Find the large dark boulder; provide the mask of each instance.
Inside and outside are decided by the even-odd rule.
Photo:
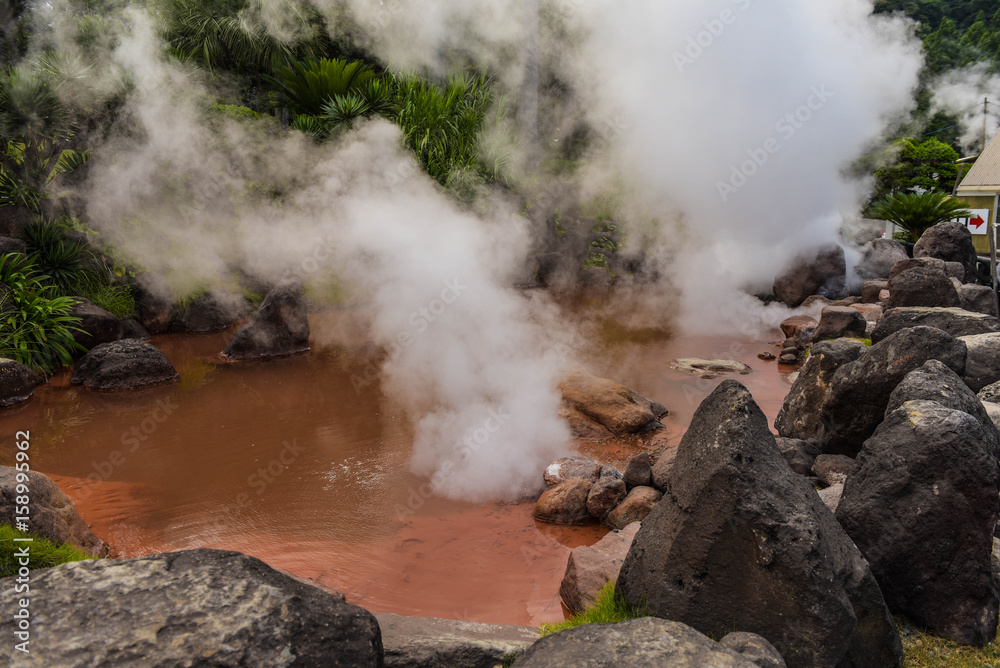
[[[891,393],[907,374],[921,367],[927,360],[936,359],[961,376],[964,372],[966,360],[966,347],[963,342],[940,330],[930,327],[912,327],[900,331],[873,346],[863,355],[856,360],[839,368],[830,382],[830,387],[820,412],[823,429],[821,442],[824,452],[855,457],[866,439],[870,437],[884,417]]]
[[[940,259],[946,262],[954,262],[961,263],[965,269],[964,282],[974,282],[977,278],[977,256],[972,239],[971,233],[965,225],[957,222],[942,222],[927,229],[916,243],[913,250],[914,258],[932,257]]]
[[[934,258],[925,257],[923,258],[911,258],[900,260],[891,268],[888,279],[890,281],[901,273],[914,268],[922,268],[935,269],[947,274],[947,264],[942,260]]]
[[[77,303],[70,311],[70,315],[81,319],[78,326],[83,332],[74,332],[74,338],[85,350],[90,350],[99,345],[120,340],[123,336],[123,330],[122,321],[115,315],[81,297],[74,297]]]
[[[966,344],[968,352],[964,377],[965,382],[972,390],[976,392],[995,382],[1000,381],[1000,333],[990,333],[960,337],[962,341]]]
[[[991,569],[993,533],[1000,504],[1000,472],[995,457],[982,445],[987,437],[982,425],[973,416],[930,401],[911,401],[892,412],[865,445],[847,482],[837,512],[837,518],[868,560],[890,608],[937,633],[965,644],[981,646],[995,638],[1000,600]]]
[[[774,295],[781,302],[792,307],[800,306],[808,297],[816,294],[834,299],[841,297],[845,293],[846,275],[846,262],[843,248],[835,244],[829,244],[802,254],[794,259],[786,269],[776,277],[773,286]]]
[[[908,259],[906,248],[901,242],[889,239],[875,239],[864,247],[862,251],[862,256],[855,268],[855,272],[863,280],[883,280],[887,279],[892,268],[897,262]]]
[[[128,559],[76,562],[33,573],[31,584],[31,656],[43,659],[44,665],[247,666],[382,666],[383,652],[380,629],[372,614],[327,592],[282,574],[255,558],[231,551],[201,549]],[[14,610],[20,595],[14,593],[14,577],[1,580],[0,603],[4,610]],[[0,619],[0,634],[13,639],[16,621],[11,614]],[[0,656],[12,660],[12,641],[0,646]]]
[[[588,624],[554,634],[538,640],[512,664],[514,668],[550,668],[561,667],[620,668],[627,666],[633,668],[758,668],[756,664],[684,624],[650,617],[646,617],[613,624]]]
[[[209,292],[196,298],[174,314],[169,330],[175,332],[191,332],[200,333],[224,330],[251,312],[251,305],[242,297],[220,292]]]
[[[895,389],[890,396],[886,411],[886,417],[909,401],[933,401],[942,406],[969,414],[977,420],[984,429],[984,437],[983,446],[996,458],[1000,458],[1000,437],[981,400],[956,373],[938,360],[930,360],[919,368],[909,373]]]
[[[12,360],[0,358],[0,408],[10,407],[28,400],[33,396],[33,392],[39,381],[38,376],[31,369],[24,365]]]
[[[243,360],[292,355],[308,351],[310,330],[307,315],[307,307],[299,286],[290,284],[285,284],[277,287],[267,294],[260,307],[249,323],[237,331],[222,353],[228,358]]]
[[[534,627],[498,625],[446,619],[402,616],[390,613],[375,613],[383,643],[385,668],[439,668],[449,666],[475,668],[494,668],[512,656],[522,653],[538,639],[538,630]]]
[[[591,418],[617,435],[628,435],[662,428],[659,418],[667,414],[667,409],[661,405],[642,396],[619,383],[582,372],[574,372],[565,378],[559,385],[564,401],[573,408]]]
[[[822,666],[896,666],[902,657],[899,635],[865,560],[806,479],[793,473],[776,445],[764,415],[744,386],[734,381],[725,381],[700,405],[680,445],[667,492],[642,525],[621,570],[615,591],[631,605],[644,605],[650,614],[688,624],[704,633],[723,635],[734,630],[758,633],[774,645],[791,668]]]
[[[92,533],[68,497],[55,482],[41,473],[29,470],[27,484],[30,494],[30,507],[28,531],[59,544],[69,543],[95,556],[102,556],[105,544]],[[15,512],[17,506],[25,505],[16,503],[18,479],[18,471],[12,467],[0,466],[0,522],[12,524],[15,517],[22,514]]]
[[[872,342],[878,343],[894,333],[909,327],[924,326],[934,327],[957,337],[1000,331],[1000,321],[995,317],[980,313],[974,313],[958,308],[928,307],[901,307],[887,310],[872,332]]]
[[[135,339],[126,339],[97,346],[81,359],[74,372],[71,382],[75,385],[83,385],[90,389],[106,391],[127,390],[179,381],[179,374],[163,353],[154,346]]]
[[[813,346],[809,357],[799,371],[799,375],[786,396],[775,422],[775,428],[781,436],[805,440],[819,439],[824,431],[819,416],[819,411],[829,389],[829,385],[836,370],[842,366],[857,359],[868,351],[867,347],[859,341],[850,339],[839,339],[834,341],[822,342]]]
[[[820,323],[813,336],[815,341],[820,341],[840,338],[846,336],[851,336],[858,338],[864,337],[867,327],[867,321],[861,312],[854,308],[847,306],[827,306],[822,310]]]
[[[888,286],[890,293],[888,308],[915,306],[942,307],[955,307],[960,305],[960,297],[950,278],[943,272],[936,269],[917,267],[905,271],[891,279]]]

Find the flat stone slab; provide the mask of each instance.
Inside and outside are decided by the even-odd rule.
[[[706,379],[713,379],[724,373],[732,373],[746,375],[752,373],[752,368],[746,364],[733,360],[717,359],[679,358],[669,363],[669,368]]]
[[[437,668],[443,666],[467,668],[492,668],[503,663],[509,657],[523,653],[539,638],[537,627],[496,625],[438,618],[409,617],[388,613],[376,613],[375,617],[381,629],[385,668]]]

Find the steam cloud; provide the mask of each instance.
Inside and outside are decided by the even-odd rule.
[[[136,84],[127,106],[132,130],[117,134],[98,150],[84,191],[89,219],[178,292],[229,281],[235,270],[273,280],[331,239],[336,261],[329,269],[376,309],[370,334],[393,353],[383,368],[384,387],[413,417],[416,435],[412,467],[445,496],[473,500],[516,497],[537,485],[538,472],[569,442],[555,385],[565,360],[553,351],[554,311],[540,296],[530,300],[508,288],[532,247],[529,224],[500,201],[491,201],[478,218],[456,208],[413,164],[394,127],[383,121],[365,122],[336,144],[317,147],[302,138],[284,137],[206,115],[208,92],[192,71],[168,61],[147,14],[129,12],[127,33],[109,58]],[[786,314],[786,309],[763,309],[741,290],[767,288],[776,270],[798,249],[834,239],[844,215],[855,215],[864,185],[844,181],[840,171],[881,133],[887,117],[908,108],[920,63],[919,46],[904,18],[871,17],[871,0],[731,0],[622,3],[605,0],[571,0],[542,4],[541,67],[561,85],[547,88],[553,118],[542,119],[543,142],[556,142],[581,117],[607,134],[576,178],[577,191],[586,199],[613,190],[621,203],[619,223],[667,268],[668,280],[646,292],[650,298],[681,292],[683,325],[698,332],[759,334]],[[441,73],[467,57],[494,67],[515,94],[523,76],[524,1],[321,2],[334,30],[347,29],[392,66]],[[295,1],[259,2],[257,13],[274,35],[295,35]],[[279,191],[277,200],[253,195],[259,183]]]

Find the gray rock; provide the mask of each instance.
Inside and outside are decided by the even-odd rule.
[[[821,450],[817,442],[783,437],[777,437],[776,442],[783,456],[789,464],[793,471],[801,475],[807,476],[811,474],[813,465]]]
[[[829,244],[798,256],[782,273],[776,277],[773,286],[773,292],[776,298],[783,303],[794,308],[802,304],[811,295],[819,295],[830,298],[839,298],[845,293],[846,271],[846,262],[843,249],[835,244]]]
[[[0,257],[11,253],[27,254],[27,245],[23,240],[6,236],[0,236]]]
[[[804,440],[819,439],[823,433],[823,425],[818,415],[835,372],[842,366],[857,359],[867,352],[868,348],[860,341],[848,339],[839,339],[832,341],[819,343],[815,345],[784,400],[774,424],[779,434],[784,437]]]
[[[827,487],[844,482],[850,474],[853,468],[855,463],[854,459],[840,455],[832,455],[824,454],[817,457],[812,468],[812,472],[821,483]]]
[[[891,394],[885,415],[886,417],[909,401],[927,400],[935,402],[945,407],[964,412],[976,418],[984,429],[985,439],[983,444],[995,457],[1000,458],[1000,436],[981,401],[957,374],[937,360],[930,360],[918,369],[909,373]]]
[[[648,617],[612,624],[590,624],[559,632],[539,640],[513,663],[514,668],[545,668],[568,667],[605,668],[726,668],[756,668],[756,664],[684,624]]]
[[[649,487],[636,487],[631,490],[623,501],[605,517],[602,523],[605,527],[615,530],[622,530],[632,523],[643,521],[662,496],[661,492]]]
[[[652,476],[653,486],[658,490],[662,491],[666,488],[668,479],[676,457],[677,449],[675,446],[667,446],[657,451],[655,460],[652,467]]]
[[[31,581],[31,655],[20,656],[17,665],[32,666],[134,665],[155,666],[208,665],[217,666],[275,666],[279,665],[326,666],[381,666],[383,650],[378,623],[369,612],[280,573],[254,558],[235,552],[200,549],[127,559],[76,562],[34,572]],[[14,610],[19,596],[14,593],[14,578],[0,579],[0,603],[4,610]],[[0,634],[14,639],[15,619],[5,614],[0,621]],[[12,662],[13,642],[0,645],[0,656]]]
[[[629,489],[640,486],[650,486],[652,482],[652,472],[650,460],[648,452],[642,452],[632,457],[627,465],[624,477],[626,484]]]
[[[996,403],[1000,404],[1000,380],[984,387],[978,391],[977,396],[979,399],[985,403]]]
[[[90,389],[105,391],[128,390],[179,381],[179,374],[163,353],[154,346],[135,339],[127,339],[97,346],[81,359],[74,372],[71,382],[75,385],[83,385]]]
[[[536,503],[533,513],[533,517],[538,520],[558,524],[575,525],[588,523],[593,519],[587,507],[587,501],[593,483],[589,480],[581,478],[572,478],[548,488],[540,497]]]
[[[0,408],[6,408],[27,401],[33,396],[33,391],[40,381],[34,371],[24,365],[12,360],[0,358]]]
[[[606,464],[601,466],[600,474],[600,478],[613,478],[619,480],[624,480],[624,474],[615,466]]]
[[[101,344],[117,341],[123,338],[123,329],[121,320],[116,316],[92,303],[83,297],[72,297],[77,303],[70,311],[70,315],[81,319],[78,326],[83,332],[73,332],[74,340],[86,350],[90,350]]]
[[[381,631],[385,668],[438,668],[445,666],[476,668],[493,668],[511,657],[522,653],[538,640],[538,632],[536,627],[498,625],[433,618],[401,616],[389,613],[374,613]]]
[[[632,606],[644,603],[650,614],[683,622],[703,632],[745,631],[759,634],[775,645],[790,668],[821,666],[890,666],[899,664],[903,654],[896,627],[864,559],[807,481],[790,470],[768,429],[765,417],[744,386],[732,380],[723,382],[699,407],[680,445],[668,491],[643,522],[617,580],[617,593]]]
[[[719,644],[732,650],[751,661],[760,668],[786,668],[785,662],[775,647],[763,637],[752,633],[742,632],[734,632],[728,634],[720,640]]]
[[[840,338],[846,336],[863,337],[867,328],[867,323],[863,315],[857,310],[851,307],[837,306],[828,306],[822,310],[820,323],[814,335],[814,340],[819,341]]]
[[[965,382],[975,393],[991,384],[1000,381],[1000,333],[988,333],[961,337],[962,341],[967,345],[968,353],[964,378]]]
[[[842,497],[844,489],[844,482],[838,482],[824,489],[818,491],[819,497],[831,512],[835,513]]]
[[[586,503],[587,509],[594,518],[602,521],[627,495],[628,491],[624,479],[609,476],[600,478],[591,488]]]
[[[571,550],[565,573],[560,586],[560,597],[565,606],[574,613],[581,612],[595,600],[599,591],[610,582],[616,581],[622,564],[640,526],[640,522],[633,522],[621,530],[610,532],[592,546],[580,546]]]
[[[29,532],[48,539],[58,544],[67,543],[78,547],[94,556],[103,556],[105,548],[104,542],[95,536],[81,517],[66,494],[48,476],[29,470],[27,484],[30,494]],[[18,478],[18,471],[13,467],[0,466],[0,518],[7,523],[13,523],[13,519],[22,513],[15,513],[16,507],[24,504],[16,504]]]
[[[302,296],[300,285],[286,283],[276,287],[268,293],[249,323],[237,331],[223,351],[223,355],[229,358],[243,360],[293,355],[308,351],[310,331],[305,300]]]
[[[881,301],[881,294],[883,290],[888,290],[888,281],[883,279],[865,281],[862,287],[862,302],[868,304],[875,304]]]
[[[1000,331],[1000,321],[995,317],[954,308],[920,307],[891,308],[886,312],[873,331],[871,336],[873,343],[877,343],[897,332],[908,327],[923,326],[935,327],[956,337],[994,332]]]
[[[724,373],[730,373],[742,375],[750,374],[752,370],[749,365],[735,360],[717,359],[683,358],[673,360],[669,365],[669,368],[705,379],[713,379]]]
[[[599,479],[602,465],[591,458],[580,456],[562,458],[550,464],[543,473],[543,479],[546,485],[553,486],[574,478],[583,478],[595,483]]]
[[[945,262],[945,273],[948,277],[956,280],[960,283],[964,283],[965,277],[965,269],[961,262]]]
[[[819,324],[814,318],[804,315],[790,316],[781,323],[780,327],[786,338],[786,345],[803,346],[809,345],[812,341],[814,333]]]
[[[888,304],[888,308],[920,306],[931,307],[955,307],[960,305],[960,299],[957,290],[945,273],[936,269],[921,267],[915,267],[902,272],[889,281],[890,298]]]
[[[995,459],[982,445],[985,435],[982,425],[970,415],[930,401],[911,401],[890,414],[862,449],[852,475],[848,478],[837,512],[838,520],[867,559],[890,608],[911,618],[915,622],[960,643],[981,646],[995,638],[1000,600],[991,569],[992,538],[1000,503],[1000,470]]]
[[[628,435],[663,428],[658,419],[667,414],[667,409],[661,405],[646,398],[616,382],[581,372],[574,372],[565,378],[559,387],[565,402],[585,415],[593,419],[617,435]]]
[[[977,256],[972,239],[971,233],[965,225],[955,222],[944,222],[933,226],[925,231],[915,245],[913,251],[914,258],[930,257],[940,259],[946,262],[954,262],[961,263],[965,269],[964,278],[960,277],[965,283],[975,281],[977,276]]]
[[[864,247],[862,251],[862,256],[855,269],[856,274],[861,278],[866,280],[875,279],[887,279],[892,268],[897,262],[908,258],[906,248],[901,242],[889,239],[875,239]]]
[[[924,257],[926,258],[909,258],[901,260],[894,264],[889,273],[888,280],[890,281],[901,273],[910,269],[920,267],[934,269],[938,270],[944,273],[946,269],[945,261],[935,258]]]
[[[981,313],[993,316],[998,316],[997,307],[996,294],[991,287],[969,283],[962,286],[958,290],[960,301],[959,306],[963,309],[968,311]]]
[[[228,328],[239,319],[248,315],[252,310],[250,303],[243,297],[215,291],[199,296],[175,314],[169,327],[170,331],[179,332],[194,332],[199,333],[220,331]]]
[[[824,452],[854,457],[884,417],[890,394],[908,373],[921,367],[928,360],[937,359],[960,375],[964,373],[966,353],[965,343],[940,330],[930,327],[911,327],[899,331],[874,345],[856,360],[840,367],[835,373],[820,411],[820,418],[824,427],[821,442]]]

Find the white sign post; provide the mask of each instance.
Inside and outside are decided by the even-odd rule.
[[[964,223],[973,235],[987,235],[989,227],[991,209],[971,209],[972,215],[970,218],[962,218],[956,219],[956,222]]]

